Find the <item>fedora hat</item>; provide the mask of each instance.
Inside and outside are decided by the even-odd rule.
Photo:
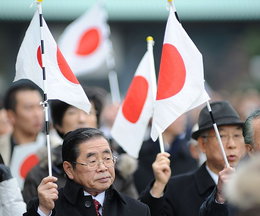
[[[238,125],[243,126],[244,123],[241,120],[238,114],[234,109],[229,102],[225,101],[220,101],[216,102],[213,102],[210,104],[215,122],[217,126],[232,125]],[[200,135],[203,132],[212,128],[213,128],[213,123],[209,112],[207,108],[207,106],[205,106],[201,111],[199,115],[198,124],[199,128],[191,134],[193,139],[197,139]]]

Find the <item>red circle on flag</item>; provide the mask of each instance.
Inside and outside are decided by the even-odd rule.
[[[42,57],[40,45],[37,50],[37,57],[38,63],[40,66],[41,68],[42,66]]]
[[[57,48],[57,60],[59,68],[62,73],[66,79],[73,83],[78,84],[79,84],[79,83],[76,77],[70,68],[64,57],[61,52],[59,48]]]
[[[21,163],[20,170],[20,176],[24,179],[27,175],[30,170],[36,165],[39,163],[39,159],[37,155],[33,154],[31,155],[30,155],[24,159],[25,160]]]
[[[76,54],[82,56],[90,55],[91,54],[100,46],[101,40],[101,34],[98,28],[93,28],[89,29],[82,34],[79,40],[78,46],[76,50]]]
[[[158,81],[157,100],[165,99],[171,97],[175,95],[182,90],[183,87],[185,82],[186,76],[186,70],[184,62],[182,57],[178,51],[175,46],[167,43],[163,45],[161,61],[160,65],[160,69]]]
[[[147,97],[149,84],[145,78],[141,76],[135,76],[130,86],[122,106],[122,112],[125,118],[129,121],[133,123],[137,122],[141,114]]]
[[[60,70],[65,78],[71,82],[76,84],[80,84],[79,83],[76,77],[72,71],[71,70],[69,66],[61,52],[59,48],[57,46],[57,62]],[[37,50],[37,59],[40,66],[41,68],[42,66],[42,57],[40,45]]]

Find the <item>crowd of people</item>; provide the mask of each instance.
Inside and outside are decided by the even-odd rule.
[[[41,90],[31,82],[22,80],[12,84],[5,94],[0,104],[0,216],[32,216],[36,215],[45,216],[87,215],[158,216],[215,216],[254,216],[260,213],[260,193],[258,185],[260,180],[260,147],[260,107],[250,106],[250,113],[242,119],[230,102],[222,100],[211,102],[212,113],[216,122],[226,156],[225,162],[212,122],[212,118],[206,106],[197,108],[199,115],[191,116],[186,114],[181,116],[166,129],[162,135],[165,145],[165,152],[160,152],[158,141],[154,142],[149,137],[145,138],[137,158],[130,157],[111,136],[109,132],[111,128],[118,109],[118,104],[107,103],[108,94],[104,89],[97,87],[83,87],[86,94],[92,106],[89,114],[73,106],[58,100],[49,101],[50,115],[51,119],[50,130],[52,169],[52,175],[49,176],[46,140],[44,133],[44,110],[41,104],[43,99]]]

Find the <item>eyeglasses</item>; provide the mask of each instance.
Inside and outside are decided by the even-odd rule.
[[[231,138],[235,141],[241,141],[243,139],[243,135],[241,134],[235,134],[231,135],[225,134],[220,134],[220,137],[223,143],[225,143]],[[208,138],[206,137],[212,138],[216,138],[216,135],[206,135],[208,136],[203,136],[203,138]]]
[[[99,164],[103,163],[105,167],[109,168],[114,166],[116,162],[117,158],[117,157],[113,155],[114,156],[107,156],[102,159],[104,160],[99,160],[101,161],[94,159],[90,160],[85,162],[86,163],[78,162],[74,162],[72,163],[77,164],[88,167],[90,169],[97,169],[99,165]]]

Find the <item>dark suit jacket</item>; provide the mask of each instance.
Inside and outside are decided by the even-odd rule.
[[[52,216],[96,216],[95,208],[93,204],[92,196],[84,196],[83,187],[80,185],[70,180],[67,180],[65,187],[59,190],[59,198],[55,203],[55,207],[52,212]],[[135,215],[146,216],[150,216],[150,212],[148,206],[138,201],[124,195],[118,192],[112,187],[106,191],[104,203],[102,209],[102,216],[131,216]],[[38,216],[37,212],[39,201],[37,200],[33,200],[28,204],[27,211],[23,216]]]
[[[161,198],[153,198],[150,193],[150,188],[147,188],[145,192],[140,197],[141,201],[149,205],[151,212],[151,216],[198,216],[199,212],[200,206],[213,190],[215,185],[213,180],[206,169],[205,164],[203,164],[199,169],[193,172],[173,177],[170,179],[165,190],[164,196]]]

